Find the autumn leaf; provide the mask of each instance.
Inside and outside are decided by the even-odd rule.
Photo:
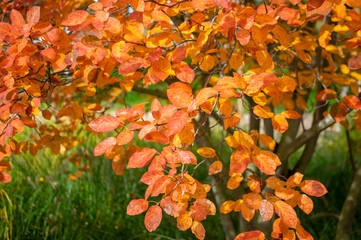
[[[296,228],[297,224],[297,216],[295,211],[291,206],[286,203],[282,201],[277,201],[274,205],[275,212],[276,212],[278,216],[280,216],[283,222],[288,226],[294,228]]]
[[[313,201],[308,196],[304,194],[301,194],[298,199],[297,203],[300,208],[307,214],[310,214],[308,213],[312,212],[313,208],[314,204],[313,206]]]
[[[344,97],[344,101],[346,102],[347,106],[351,108],[352,109],[361,109],[361,103],[360,99],[357,98],[357,97],[353,95],[349,95],[349,96]]]
[[[222,171],[223,165],[221,161],[214,161],[210,166],[209,168],[208,175],[213,175],[218,173]]]
[[[346,106],[345,102],[336,102],[331,106],[330,113],[332,117],[336,122],[340,122],[346,117],[347,113],[347,104]]]
[[[155,231],[157,229],[161,222],[162,218],[162,208],[157,205],[152,205],[148,210],[145,216],[144,222],[145,224],[145,226],[149,232]]]
[[[260,231],[256,230],[254,231],[244,232],[237,235],[235,239],[236,240],[264,240],[265,238],[265,234]]]
[[[140,214],[147,210],[148,208],[148,201],[147,201],[143,199],[134,199],[128,204],[127,209],[127,214],[131,216]]]
[[[196,221],[193,221],[193,223],[191,229],[192,233],[199,239],[204,239],[205,237],[205,230],[203,226],[200,222]]]
[[[273,204],[268,201],[264,199],[264,200],[261,201],[259,209],[261,217],[262,217],[263,221],[268,221],[273,217],[274,211]]]
[[[235,206],[235,202],[233,201],[227,201],[223,203],[220,208],[220,212],[224,214],[226,214],[232,211],[233,211],[233,210]]]
[[[115,138],[114,137],[110,137],[106,139],[97,144],[94,150],[94,154],[95,156],[99,156],[112,150],[114,146],[115,146],[117,142]]]
[[[84,23],[89,15],[89,13],[83,10],[77,10],[73,12],[72,12],[66,16],[66,17],[61,23],[62,25],[67,26],[75,26]]]
[[[155,149],[145,148],[142,149],[134,153],[129,160],[127,167],[128,168],[140,168],[145,166],[149,164],[152,159],[157,152]]]
[[[88,125],[93,131],[98,132],[108,132],[113,130],[119,127],[124,125],[124,122],[120,119],[116,117],[110,116],[104,116],[100,117],[91,121]]]
[[[202,147],[204,148],[199,148],[197,151],[198,154],[206,158],[211,158],[216,156],[216,153],[214,149],[207,147]]]
[[[301,183],[301,190],[305,193],[311,196],[313,196],[320,197],[324,195],[328,192],[324,185],[321,183],[317,181],[313,180],[306,180]]]

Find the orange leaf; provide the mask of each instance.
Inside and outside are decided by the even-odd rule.
[[[230,161],[230,173],[243,173],[247,167],[251,162],[251,160],[249,154],[245,151],[237,150],[232,153]]]
[[[175,87],[167,90],[167,94],[169,101],[173,104],[178,108],[188,108],[188,107],[191,103],[193,99],[193,95],[191,93],[187,92],[182,88]]]
[[[134,153],[129,160],[127,167],[128,168],[140,168],[146,166],[151,161],[153,157],[157,152],[155,149],[145,148],[142,149]]]
[[[193,223],[191,229],[192,233],[199,239],[204,239],[205,237],[205,230],[203,226],[200,222],[196,221],[193,221]]]
[[[171,178],[169,176],[165,176],[165,175],[157,179],[157,180],[154,184],[151,195],[153,197],[155,197],[162,193],[163,193],[164,189],[168,186],[169,183],[171,183]]]
[[[286,110],[282,112],[281,115],[282,115],[286,118],[293,119],[297,119],[301,117],[301,115],[295,111],[291,110]]]
[[[274,115],[274,113],[272,113],[270,108],[266,106],[264,106],[256,105],[253,109],[253,111],[258,117],[263,118],[272,118]]]
[[[308,213],[312,212],[313,208],[313,202],[307,195],[303,194],[299,196],[297,203],[300,208],[307,214],[310,214]]]
[[[187,230],[188,229],[192,226],[193,220],[190,216],[190,215],[188,211],[187,211],[183,213],[177,218],[177,228],[183,231]]]
[[[144,199],[134,199],[128,204],[127,209],[127,214],[131,216],[137,215],[142,213],[148,209],[148,201],[147,201]]]
[[[222,171],[222,168],[223,166],[221,161],[216,161],[214,162],[210,165],[208,174],[211,175],[217,174],[218,173]]]
[[[278,161],[279,161],[277,155],[273,154],[272,153],[267,151],[261,150],[258,154],[252,157],[252,159],[256,167],[257,167],[263,172],[267,174],[271,175],[275,174],[275,171],[278,165],[280,165]]]
[[[235,113],[229,118],[224,119],[224,128],[225,130],[229,128],[232,128],[238,125],[241,119],[241,115],[237,112]]]
[[[200,67],[202,70],[207,71],[211,70],[214,66],[214,58],[210,55],[206,55],[202,61],[200,65]]]
[[[295,174],[289,177],[286,183],[288,189],[289,188],[293,188],[299,185],[301,182],[304,175],[298,172],[295,173]]]
[[[152,205],[148,210],[145,216],[144,222],[145,224],[145,226],[149,232],[151,232],[157,229],[161,222],[162,218],[162,209],[157,205]]]
[[[217,91],[211,88],[202,88],[197,94],[195,99],[196,101],[196,106],[199,106],[205,102],[210,98],[216,95],[217,93]]]
[[[234,210],[235,204],[235,202],[233,201],[227,201],[223,203],[220,208],[220,212],[224,214],[226,214]]]
[[[83,10],[76,10],[67,15],[61,23],[61,25],[66,26],[74,26],[79,25],[85,22],[86,20],[89,15],[89,13]]]
[[[116,138],[117,144],[120,145],[124,145],[128,144],[133,140],[134,136],[134,132],[127,129],[125,129],[119,133]]]
[[[35,24],[39,22],[40,16],[40,7],[38,6],[33,6],[35,7],[31,7],[29,11],[27,13],[26,19],[29,24],[31,27],[35,25]]]
[[[109,137],[97,144],[94,150],[94,154],[95,156],[99,156],[103,154],[104,153],[110,152],[116,144],[117,142],[115,138],[113,137]]]
[[[163,132],[159,131],[153,131],[148,133],[144,136],[144,140],[154,142],[160,143],[165,145],[169,144],[169,139]]]
[[[345,102],[336,102],[331,106],[330,113],[332,117],[336,122],[340,122],[346,117],[347,113],[347,104],[346,106]]]
[[[277,201],[274,205],[276,214],[281,217],[283,222],[288,226],[294,228],[296,228],[297,224],[297,216],[295,211],[291,206],[286,203],[282,201]]]
[[[180,212],[181,208],[180,204],[179,204],[174,201],[173,201],[171,197],[167,196],[161,200],[160,205],[165,213],[174,217],[178,217]]]
[[[241,205],[241,210],[242,216],[246,221],[250,222],[254,216],[255,212],[255,210],[248,208],[246,204],[245,205],[244,200]]]
[[[12,9],[10,15],[11,21],[13,26],[19,29],[25,25],[25,21],[23,17],[20,12],[14,9]]]
[[[176,77],[180,80],[187,83],[192,83],[193,80],[195,76],[193,69],[188,66],[188,64],[184,64],[179,67],[176,67],[175,70]]]
[[[289,126],[287,121],[282,115],[278,114],[272,117],[272,125],[275,130],[282,133],[286,131],[288,129],[288,125]]]
[[[352,109],[361,109],[361,102],[357,97],[353,95],[349,95],[349,96],[344,97],[344,101],[346,102],[347,106],[351,108]]]
[[[263,221],[268,221],[273,217],[274,211],[273,206],[270,202],[266,200],[262,200],[260,206],[259,210],[260,212],[261,218],[262,216]]]
[[[244,46],[245,45],[247,45],[249,41],[251,36],[250,37],[250,33],[249,30],[243,29],[238,29],[236,34],[236,38],[240,43],[240,44]]]
[[[98,132],[108,132],[113,130],[119,127],[124,125],[124,122],[120,119],[116,117],[112,116],[104,116],[100,117],[91,121],[88,125],[93,131]]]
[[[268,148],[272,150],[274,150],[276,144],[274,140],[269,136],[262,134],[261,134],[259,139],[262,144]]]
[[[197,151],[198,154],[206,158],[211,158],[216,156],[216,153],[214,149],[207,147],[201,147],[203,148],[199,148]]]
[[[267,186],[274,190],[280,187],[283,187],[285,184],[285,182],[275,177],[271,176],[272,177],[269,177],[266,181]]]
[[[262,198],[259,194],[253,193],[248,193],[243,196],[244,203],[251,209],[258,210],[260,207],[260,203],[261,205]]]
[[[305,180],[305,181],[301,183],[301,190],[305,193],[311,196],[313,196],[320,197],[324,195],[328,192],[327,190],[323,184],[317,181],[313,180]]]
[[[235,239],[233,240],[264,240],[265,238],[265,234],[260,231],[256,230],[254,231],[244,232],[237,235]]]
[[[175,134],[179,132],[184,128],[186,124],[189,119],[189,116],[187,112],[183,110],[179,110],[181,111],[178,111],[174,114],[170,118],[167,124],[167,130],[168,128],[167,134],[170,136]]]

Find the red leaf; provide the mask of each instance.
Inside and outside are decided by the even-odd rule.
[[[9,173],[5,172],[0,172],[0,182],[7,183],[9,183],[11,181],[11,177]]]
[[[245,232],[238,234],[234,240],[264,240],[265,238],[265,234],[260,231],[257,230],[253,231]]]
[[[325,0],[308,0],[307,5],[307,11],[311,11],[320,7],[321,7],[321,6]]]
[[[1,160],[0,163],[0,172],[2,172],[6,170],[11,171],[11,166],[9,162],[4,160]]]
[[[124,122],[120,119],[116,117],[112,116],[104,116],[100,117],[91,121],[88,125],[93,131],[98,132],[108,132],[113,130],[117,128],[121,125],[122,127],[124,124]]]
[[[66,16],[62,22],[61,21],[61,25],[68,26],[74,26],[79,25],[85,22],[87,18],[89,15],[89,13],[83,10],[77,10],[73,12],[72,12]]]
[[[113,137],[109,137],[97,144],[94,150],[94,154],[95,156],[99,156],[112,150],[114,146],[115,146],[117,142],[115,138]]]
[[[141,150],[134,153],[129,160],[127,167],[128,168],[140,168],[146,166],[152,159],[157,152],[155,149],[145,148],[141,149]]]
[[[347,113],[347,104],[346,106],[345,102],[337,102],[333,104],[330,110],[330,113],[332,117],[336,122],[340,122],[346,117]]]
[[[348,106],[349,107],[352,109],[360,109],[361,107],[361,102],[357,97],[353,95],[349,95],[349,96],[344,97],[344,100]]]
[[[276,214],[281,217],[283,222],[290,227],[295,228],[296,228],[297,224],[297,216],[295,211],[291,206],[286,203],[282,201],[277,201],[274,205]]]
[[[137,215],[142,213],[148,209],[149,202],[144,199],[134,199],[128,204],[127,209],[127,214],[131,216]]]
[[[313,180],[307,180],[301,183],[301,190],[305,193],[311,196],[313,196],[320,197],[324,195],[328,192],[324,185],[321,183],[317,181]]]
[[[330,89],[325,89],[321,91],[316,95],[316,98],[315,96],[316,101],[323,101],[335,99],[337,96],[336,92],[334,90]]]
[[[154,205],[150,207],[145,216],[145,218],[144,220],[145,226],[149,232],[151,232],[157,229],[161,222],[162,218],[162,210],[159,206],[155,205]]]

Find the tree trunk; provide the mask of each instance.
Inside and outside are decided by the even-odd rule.
[[[354,177],[345,201],[342,208],[337,228],[336,237],[337,240],[347,240],[351,239],[352,223],[355,214],[358,206],[361,200],[361,164],[359,164],[354,175]]]

